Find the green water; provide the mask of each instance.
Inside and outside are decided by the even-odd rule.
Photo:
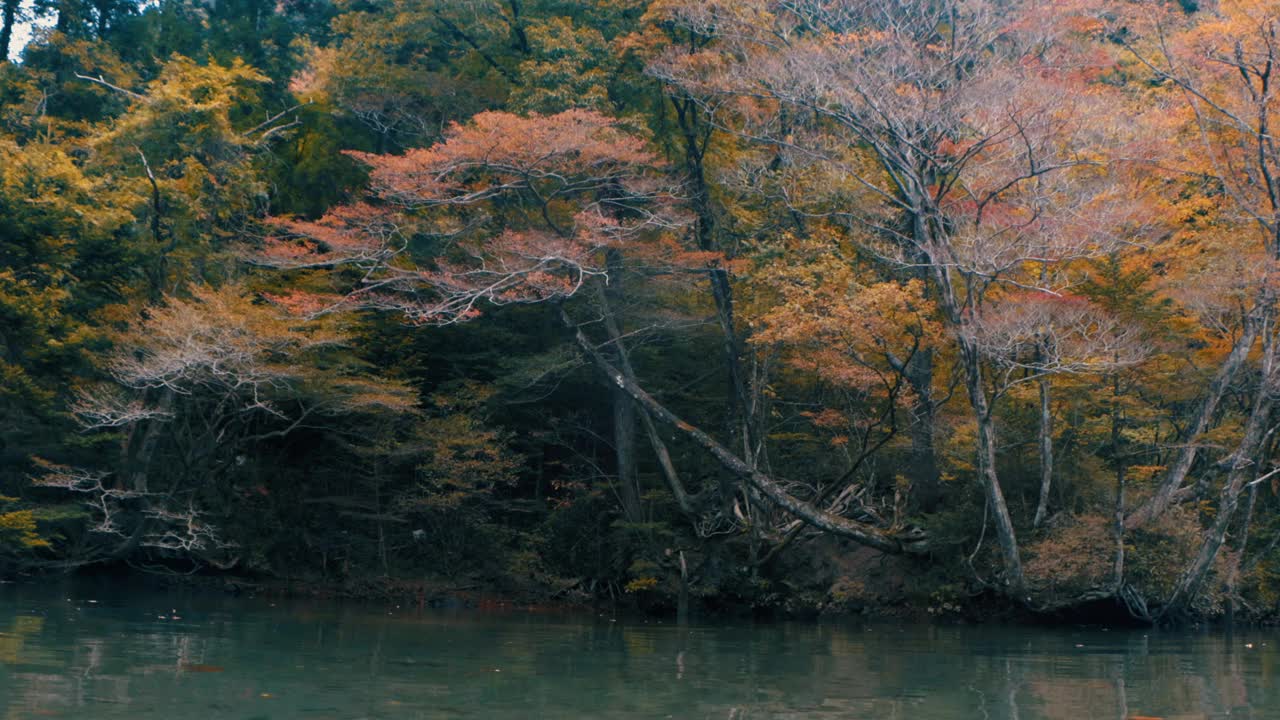
[[[1125,718],[1136,715],[1172,718],[1280,718],[1280,635],[1260,629],[1221,633],[833,623],[709,624],[681,628],[667,623],[524,612],[426,611],[137,592],[0,585],[0,718],[274,718],[697,718],[743,720],[770,718],[1035,719]]]

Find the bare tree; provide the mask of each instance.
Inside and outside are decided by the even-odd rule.
[[[984,313],[976,322],[978,343],[995,370],[993,397],[998,398],[1016,385],[1034,382],[1038,387],[1039,412],[1038,441],[1041,461],[1039,495],[1032,527],[1040,527],[1047,515],[1053,468],[1052,437],[1051,378],[1057,374],[1094,375],[1110,373],[1138,363],[1146,356],[1141,329],[1125,323],[1078,296],[1051,295],[1043,292],[1022,292],[1006,298],[990,312]]]

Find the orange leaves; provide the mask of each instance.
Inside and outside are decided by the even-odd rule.
[[[381,209],[365,203],[336,207],[318,221],[304,221],[285,219],[276,220],[277,226],[289,232],[288,236],[268,237],[261,252],[253,258],[256,262],[275,267],[290,268],[328,266],[364,261],[383,260],[395,254],[396,248],[390,243],[398,234],[398,224],[395,217]]]
[[[1280,101],[1273,90],[1274,68],[1280,61],[1280,48],[1273,42],[1280,29],[1280,13],[1274,3],[1251,0],[1223,0],[1212,13],[1200,13],[1179,22],[1160,22],[1149,17],[1136,24],[1138,38],[1126,44],[1137,64],[1159,82],[1169,103],[1179,112],[1165,113],[1171,125],[1161,161],[1189,179],[1202,179],[1216,186],[1202,189],[1206,196],[1219,196],[1228,201],[1239,234],[1250,236],[1250,242],[1275,254],[1275,229],[1280,223],[1280,191],[1273,179],[1280,173],[1280,153],[1273,142],[1275,114],[1280,111]]]
[[[401,156],[348,153],[372,167],[371,185],[382,198],[410,205],[471,202],[513,190],[548,184],[557,193],[580,191],[617,180],[655,162],[640,139],[623,131],[614,121],[594,111],[575,109],[548,116],[533,114],[525,117],[503,112],[481,112],[465,125],[454,123],[445,134],[445,141],[429,148],[412,150]]]
[[[861,276],[855,264],[841,252],[835,237],[825,232],[805,240],[787,239],[785,254],[759,271],[754,278],[755,290],[771,297],[768,306],[752,321],[755,328],[752,342],[782,351],[790,367],[814,373],[833,386],[864,391],[883,387],[893,373],[888,355],[902,359],[941,340],[941,330],[934,319],[934,306],[925,298],[923,284],[915,280],[902,283]]]
[[[578,109],[547,116],[486,112],[449,128],[442,143],[396,156],[350,153],[370,166],[373,200],[337,208],[318,221],[277,220],[277,224],[295,237],[270,240],[258,262],[285,268],[358,266],[364,275],[348,295],[344,306],[398,311],[420,324],[448,324],[475,318],[485,304],[531,303],[575,295],[589,278],[604,275],[602,249],[626,246],[640,239],[656,239],[685,221],[670,210],[673,197],[652,174],[657,160],[644,148],[644,141],[599,112]],[[314,309],[314,297],[302,296],[278,300],[303,312]]]

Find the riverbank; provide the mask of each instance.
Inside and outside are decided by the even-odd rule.
[[[86,578],[106,586],[149,588],[155,590],[186,589],[235,597],[287,600],[356,602],[374,607],[426,610],[524,611],[538,613],[599,613],[657,620],[675,620],[678,616],[677,599],[646,591],[590,593],[590,585],[580,583],[560,588],[429,578],[356,577],[343,580],[242,575],[231,573],[161,573],[99,568]],[[689,606],[689,617],[712,621],[739,620],[800,621],[827,620],[854,620],[954,624],[1092,625],[1118,627],[1144,625],[1126,613],[1122,605],[1105,601],[1044,613],[1010,602],[1007,597],[991,592],[964,593],[963,588],[948,584],[923,585],[917,578],[882,568],[873,575],[839,577],[827,593],[766,594],[758,598],[699,596]],[[24,583],[40,583],[41,579],[27,578]]]

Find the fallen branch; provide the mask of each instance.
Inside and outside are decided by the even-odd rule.
[[[754,488],[776,505],[816,528],[882,551],[895,554],[923,554],[929,551],[928,537],[918,530],[908,535],[899,535],[826,512],[786,492],[777,481],[759,470],[751,467],[705,432],[681,419],[651,396],[632,379],[613,366],[561,308],[560,313],[562,321],[574,334],[577,344],[610,380],[640,404],[652,417],[675,427],[712,454],[726,469],[743,478]]]

